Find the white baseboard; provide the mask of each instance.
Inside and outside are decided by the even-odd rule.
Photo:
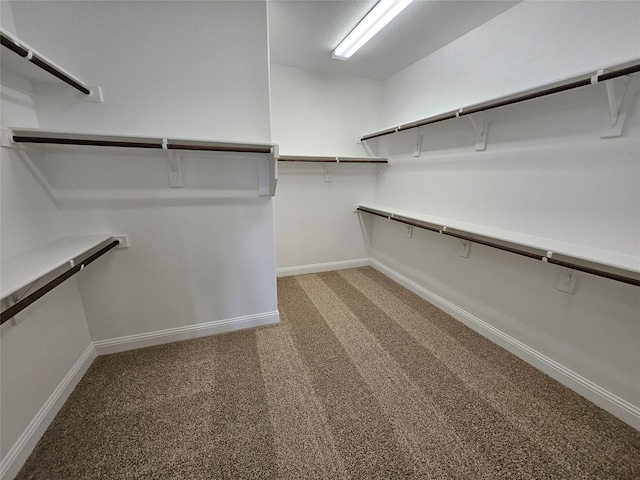
[[[93,344],[90,344],[56,388],[18,439],[0,462],[0,480],[14,478],[40,439],[96,357],[96,353]]]
[[[279,323],[279,311],[274,311],[208,322],[199,324],[156,331],[97,341],[93,343],[97,355],[102,355],[184,340],[260,326]]]
[[[56,415],[86,372],[97,355],[100,355],[210,335],[265,325],[279,323],[279,311],[275,311],[209,322],[200,324],[93,342],[75,363],[12,447],[0,462],[0,480],[7,480],[15,477]]]
[[[427,289],[389,267],[372,258],[369,262],[371,266],[452,316],[483,336],[489,339],[579,394],[636,429],[640,429],[640,408],[621,398],[534,349],[496,328],[472,314]]]
[[[315,273],[352,268],[356,268],[370,265],[370,258],[362,258],[357,259],[329,262],[277,268],[276,273],[277,277]]]

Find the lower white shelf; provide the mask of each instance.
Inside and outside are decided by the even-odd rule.
[[[408,224],[415,222],[416,226],[443,233],[455,237],[466,238],[473,242],[484,244],[523,254],[551,263],[567,266],[567,262],[555,259],[559,256],[566,257],[586,262],[590,265],[573,265],[589,273],[607,273],[608,271],[601,271],[600,267],[610,267],[614,269],[624,271],[619,280],[636,285],[640,285],[637,274],[640,273],[640,257],[618,253],[570,243],[464,222],[444,218],[387,206],[374,204],[361,204],[357,207],[362,211]],[[530,254],[519,247],[537,250],[544,252],[542,257],[538,254]],[[607,277],[615,279],[616,273]],[[499,243],[492,245],[492,240]]]
[[[93,235],[81,235],[67,236],[2,261],[0,265],[0,295],[3,299],[29,285],[60,267],[71,262],[97,247],[101,246],[114,238],[112,234],[97,234]]]

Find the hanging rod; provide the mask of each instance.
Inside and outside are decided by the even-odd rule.
[[[153,138],[130,138],[118,136],[97,136],[85,135],[57,134],[48,132],[26,131],[17,130],[9,135],[9,140],[14,143],[86,146],[115,147],[168,150],[212,151],[248,153],[263,153],[268,154],[274,152],[274,144],[246,144],[226,142],[202,142]]]
[[[25,44],[21,45],[19,41],[3,31],[0,31],[0,35],[1,45],[7,48],[13,52],[26,59],[38,67],[66,83],[77,90],[86,95],[91,95],[91,90],[89,89],[79,81],[63,71],[59,68],[41,56],[30,47]]]
[[[95,260],[120,244],[120,240],[114,240],[109,244],[85,259],[85,260],[66,271],[37,290],[30,294],[7,309],[0,314],[0,325],[5,323],[37,300],[91,263]]]
[[[362,206],[358,206],[356,210],[391,220],[408,225],[464,240],[508,252],[575,270],[636,286],[640,286],[640,280],[635,278],[625,276],[555,258],[547,251],[544,255],[517,248],[518,244],[516,246],[506,245],[494,242],[491,238],[458,229],[451,229],[445,226],[419,220],[380,210]]]
[[[617,70],[607,72],[602,70],[591,76],[574,78],[562,83],[520,93],[512,96],[462,108],[441,114],[400,125],[362,136],[359,141],[364,141],[431,124],[459,117],[473,114],[538,98],[578,88],[624,76],[640,72],[640,60],[624,67],[612,67]]]
[[[312,162],[321,163],[363,163],[384,164],[388,164],[388,159],[380,157],[342,157],[334,156],[336,157],[314,156],[280,156],[277,160],[284,162],[307,162],[314,163]]]

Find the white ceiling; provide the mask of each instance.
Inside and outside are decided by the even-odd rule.
[[[416,0],[352,57],[346,61],[331,59],[332,51],[368,11],[376,4],[378,0],[269,0],[269,30],[271,63],[381,80],[390,76],[465,34],[517,4],[519,1],[495,0]]]

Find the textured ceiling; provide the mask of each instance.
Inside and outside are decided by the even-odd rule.
[[[269,0],[269,20],[270,54],[272,63],[382,80],[390,76],[465,34],[515,5],[518,1],[496,0],[416,0],[369,42],[347,61],[333,60],[330,53],[369,10],[376,4],[377,0],[346,1],[340,0]]]

